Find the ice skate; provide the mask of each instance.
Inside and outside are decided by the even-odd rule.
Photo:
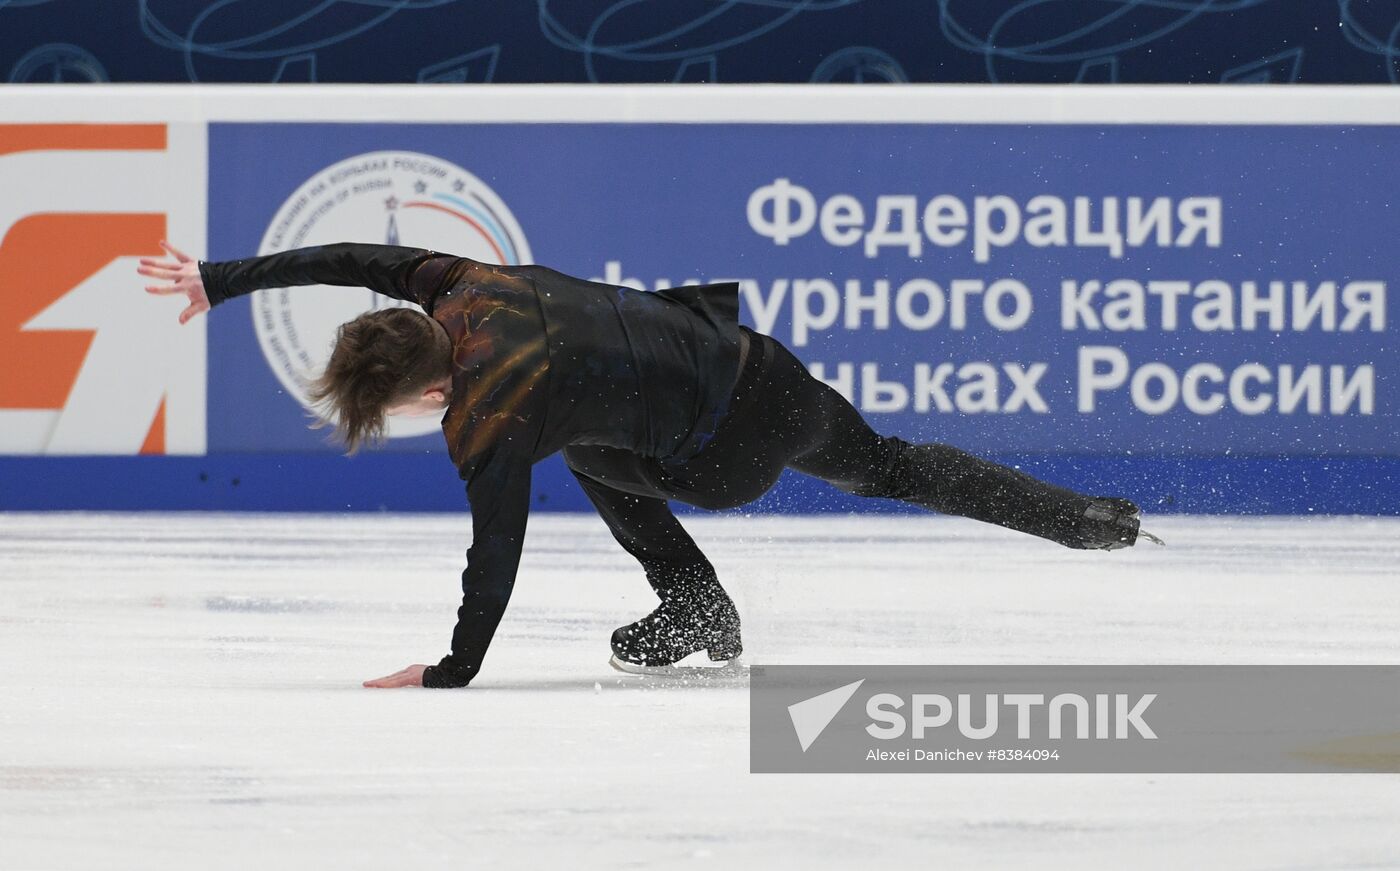
[[[636,665],[619,659],[616,654],[610,657],[609,664],[613,669],[628,675],[667,678],[679,681],[706,680],[727,681],[733,679],[747,679],[749,664],[742,655],[726,661],[711,661],[698,652],[690,657],[671,665],[650,666]]]
[[[1093,500],[1085,510],[1078,524],[1079,546],[1086,549],[1114,550],[1133,546],[1140,536],[1161,546],[1165,544],[1161,539],[1140,529],[1139,507],[1129,500],[1120,498],[1098,498]]]
[[[740,670],[743,665],[738,661],[742,650],[739,615],[731,599],[718,584],[709,584],[696,594],[668,597],[650,614],[635,622],[618,628],[610,638],[613,654],[610,663],[617,670],[633,674],[701,676]],[[710,664],[680,664],[684,660],[702,651]]]

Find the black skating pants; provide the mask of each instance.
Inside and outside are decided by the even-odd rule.
[[[728,509],[752,501],[772,487],[786,467],[817,477],[850,494],[903,500],[941,513],[970,517],[1077,547],[1076,529],[1090,498],[944,444],[912,444],[897,437],[878,435],[839,392],[814,377],[779,341],[745,329],[749,345],[728,412],[710,442],[690,460],[676,465],[608,446],[569,446],[564,449],[565,460],[619,543],[640,562],[660,596],[713,582],[713,568],[672,513],[666,500],[674,499],[707,509]]]

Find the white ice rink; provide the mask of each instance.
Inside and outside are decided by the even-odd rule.
[[[442,656],[451,633],[469,524],[463,516],[0,515],[0,869],[380,869],[510,867],[1170,868],[1375,869],[1400,867],[1400,775],[749,775],[746,689],[740,686],[659,687],[617,675],[606,666],[608,633],[654,605],[641,574],[593,516],[534,515],[515,596],[480,679],[466,691],[362,690],[359,681]],[[770,663],[1400,663],[1400,519],[1156,518],[1146,525],[1171,543],[1111,554],[1078,552],[969,521],[930,516],[821,519],[722,517],[685,518],[741,605],[750,659]]]

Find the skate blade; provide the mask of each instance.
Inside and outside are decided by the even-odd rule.
[[[1158,537],[1140,528],[1139,527],[1138,534],[1139,538],[1144,538],[1160,546],[1165,546],[1166,542]]]
[[[726,679],[748,674],[748,665],[741,656],[731,660],[714,663],[702,658],[698,659],[708,664],[696,665],[643,666],[623,661],[615,655],[610,657],[609,664],[616,670],[627,674],[658,677],[708,679]]]

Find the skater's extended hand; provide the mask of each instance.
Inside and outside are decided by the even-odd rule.
[[[179,316],[179,322],[183,325],[196,315],[209,310],[210,305],[196,261],[161,240],[160,245],[175,261],[150,258],[141,258],[137,273],[154,278],[166,280],[171,284],[146,285],[146,290],[152,294],[163,295],[184,294],[191,303]]]
[[[421,687],[423,683],[423,673],[427,666],[422,664],[414,664],[390,675],[376,679],[365,681],[362,686],[369,688],[384,688]]]

